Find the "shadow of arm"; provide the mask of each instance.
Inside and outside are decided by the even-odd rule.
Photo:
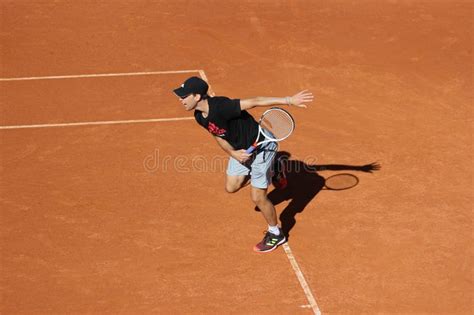
[[[377,162],[372,163],[360,166],[348,165],[333,164],[323,165],[314,165],[310,167],[315,169],[314,170],[318,171],[331,170],[336,171],[343,170],[347,170],[360,171],[370,173],[377,171],[381,169],[381,165]]]

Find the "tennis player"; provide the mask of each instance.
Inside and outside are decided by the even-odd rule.
[[[253,248],[257,252],[270,252],[285,242],[286,238],[278,224],[275,208],[267,197],[267,190],[273,178],[285,179],[283,174],[273,174],[273,165],[278,146],[277,142],[268,142],[260,146],[251,154],[247,154],[246,150],[255,142],[258,132],[258,122],[246,111],[255,107],[278,105],[285,105],[305,108],[307,103],[313,101],[313,96],[310,92],[302,91],[290,97],[259,97],[247,99],[232,99],[220,96],[212,97],[208,95],[208,84],[199,77],[190,77],[178,88],[173,91],[179,98],[186,111],[194,110],[196,122],[210,132],[219,146],[230,156],[227,169],[225,188],[228,193],[235,193],[247,184],[249,179],[251,184],[251,197],[256,206],[260,209],[268,225],[268,229],[262,241]],[[276,182],[276,186],[281,183]]]

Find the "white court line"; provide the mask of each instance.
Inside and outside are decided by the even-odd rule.
[[[95,74],[73,75],[49,76],[28,77],[8,78],[0,78],[0,81],[16,81],[39,80],[66,79],[88,78],[107,77],[130,76],[155,75],[162,74],[199,73],[206,81],[204,72],[201,70],[177,70],[175,71],[164,71],[142,72],[114,73]],[[68,123],[45,124],[23,125],[0,126],[0,130],[11,129],[43,128],[54,127],[68,127],[77,126],[100,125],[125,124],[140,123],[163,122],[171,121],[190,120],[194,119],[194,117],[184,117],[180,118],[167,118],[155,119],[133,120],[107,121],[84,122]]]
[[[314,297],[310,288],[294,256],[288,243],[282,244],[282,246],[298,279],[300,284],[303,289],[309,303],[309,307],[313,310],[314,315],[321,315],[321,312]]]
[[[64,127],[82,126],[97,125],[103,125],[126,124],[145,123],[160,122],[179,121],[190,120],[194,120],[194,117],[179,117],[177,118],[163,118],[153,119],[131,120],[107,121],[82,122],[70,123],[45,124],[27,125],[18,125],[4,126],[0,126],[0,130],[3,129],[16,129],[39,128]]]
[[[116,73],[90,74],[76,75],[71,75],[49,76],[28,77],[6,78],[0,78],[0,81],[16,81],[37,80],[43,80],[62,79],[66,79],[89,78],[106,77],[129,76],[140,76],[147,75],[170,74],[193,73],[200,73],[201,70],[178,70],[176,71],[164,71],[142,72],[138,72]]]

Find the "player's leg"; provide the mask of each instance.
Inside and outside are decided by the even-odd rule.
[[[272,251],[282,244],[286,242],[286,238],[281,228],[277,226],[277,219],[275,207],[267,197],[267,190],[265,189],[254,187],[252,185],[252,198],[255,203],[261,211],[268,225],[268,229],[263,239],[259,243],[254,246],[254,251],[262,253]]]
[[[252,200],[261,211],[268,225],[268,229],[263,240],[254,247],[254,250],[258,252],[268,252],[274,250],[279,245],[284,243],[286,239],[281,230],[277,224],[277,219],[275,207],[268,198],[267,193],[267,189],[271,182],[272,171],[272,167],[278,146],[275,142],[266,144],[259,149],[251,166],[251,182],[252,188],[251,190]]]
[[[269,226],[277,226],[278,222],[277,223],[277,218],[276,211],[274,206],[268,198],[267,195],[267,188],[259,188],[252,186],[251,191],[252,200],[255,204],[260,210]]]
[[[251,178],[247,175],[227,175],[226,178],[225,188],[228,193],[234,193],[236,192],[249,183],[249,178]]]
[[[248,184],[250,176],[250,168],[242,164],[233,158],[229,158],[226,174],[225,190],[230,193],[234,193],[236,192]]]

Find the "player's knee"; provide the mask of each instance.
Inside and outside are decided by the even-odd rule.
[[[258,206],[265,202],[267,198],[265,193],[263,191],[259,191],[260,190],[256,191],[252,191],[251,197],[253,202]]]
[[[229,193],[233,193],[237,192],[240,188],[239,186],[231,183],[226,183],[225,188],[226,192]]]

